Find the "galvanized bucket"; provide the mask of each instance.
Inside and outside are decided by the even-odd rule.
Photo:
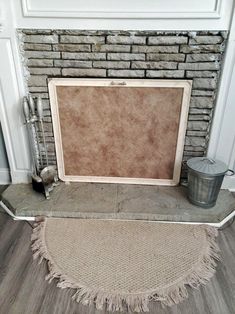
[[[234,171],[228,169],[228,168],[223,162],[216,160],[204,157],[196,157],[187,161],[188,173],[188,197],[189,201],[195,205],[205,208],[210,208],[215,206],[217,199],[225,174],[229,176],[228,171],[232,176],[234,173]]]

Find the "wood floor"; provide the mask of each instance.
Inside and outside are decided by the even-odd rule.
[[[35,262],[33,262],[30,247],[31,226],[25,222],[13,222],[6,214],[0,213],[0,314],[105,314],[105,311],[98,311],[92,307],[88,307],[79,305],[71,300],[72,291],[57,288],[55,282],[49,284],[44,280],[47,270],[45,261],[39,265]],[[170,308],[163,308],[156,302],[151,303],[150,308],[150,314],[235,314],[235,223],[234,223],[221,232],[218,239],[221,250],[222,262],[218,264],[216,276],[204,287],[202,287],[198,290],[189,289],[189,298],[178,306],[174,306]]]

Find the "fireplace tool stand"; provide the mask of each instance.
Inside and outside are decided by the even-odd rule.
[[[57,173],[55,167],[49,164],[46,142],[43,121],[43,106],[42,101],[39,96],[36,101],[36,105],[37,113],[35,107],[35,102],[31,95],[28,98],[24,96],[23,103],[23,110],[26,122],[29,139],[30,149],[32,160],[33,165],[32,180],[32,185],[34,190],[41,193],[45,195],[46,199],[50,199],[50,193],[57,184],[58,186],[58,178]],[[41,133],[42,143],[41,143],[39,138],[38,131]]]

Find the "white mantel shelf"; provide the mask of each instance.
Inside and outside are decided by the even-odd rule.
[[[48,1],[44,0],[39,1],[35,0],[15,0],[17,24],[23,28],[61,28],[82,29],[135,30],[225,30],[229,28],[230,18],[228,12],[232,11],[233,0],[209,0],[205,1],[201,0],[196,1],[192,0],[149,0],[141,1],[131,0],[127,1],[123,0],[116,1],[102,0],[97,1],[91,0],[81,0],[77,1],[71,0],[52,0]]]

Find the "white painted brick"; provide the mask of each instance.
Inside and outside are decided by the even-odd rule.
[[[43,105],[44,109],[50,109],[50,106],[49,99],[43,99]]]
[[[198,153],[199,152],[201,153],[205,151],[205,146],[201,145],[201,146],[185,145],[184,148],[185,151],[196,152]]]
[[[189,46],[187,45],[184,45],[180,46],[180,52],[185,53],[195,53],[212,52],[219,53],[223,51],[224,50],[224,46],[222,45],[193,45]]]
[[[51,116],[51,111],[47,109],[48,110],[43,110],[43,115],[46,116]]]
[[[163,61],[155,62],[147,62],[137,61],[133,61],[132,64],[132,68],[135,69],[177,69],[177,63],[175,62],[167,62]]]
[[[33,87],[29,87],[29,91],[32,92],[48,92],[48,88],[46,87],[41,87],[31,86]]]
[[[105,77],[106,75],[106,70],[104,69],[87,69],[69,68],[66,68],[62,69],[62,75],[65,76],[69,76],[86,77]]]
[[[151,45],[168,45],[183,44],[187,44],[188,38],[183,36],[156,36],[152,37],[149,37],[148,40],[148,44]]]
[[[53,50],[55,51],[72,52],[90,52],[91,50],[91,46],[86,44],[56,44],[58,45],[53,45]]]
[[[208,127],[208,122],[202,121],[190,121],[189,120],[187,129],[189,130],[193,130],[206,131]]]
[[[179,49],[179,46],[133,46],[132,48],[132,52],[137,53],[178,53]]]
[[[145,60],[145,54],[141,53],[143,54],[129,53],[108,53],[107,56],[107,60],[119,60],[123,61],[140,60]]]
[[[203,108],[190,108],[189,112],[192,116],[194,114],[197,115],[201,114],[204,115],[210,115],[211,113],[211,109]]]
[[[206,131],[192,131],[188,130],[187,133],[188,136],[200,137],[204,137],[208,134],[207,133]]]
[[[43,74],[48,75],[60,75],[61,73],[60,74],[60,69],[56,68],[29,68],[30,73],[35,75],[39,75]]]
[[[61,35],[60,38],[60,42],[63,43],[74,43],[89,44],[100,43],[104,43],[105,41],[105,37],[103,36],[81,36],[65,35]]]
[[[176,54],[178,53],[172,54],[154,53],[148,53],[147,56],[147,60],[152,61],[170,61],[183,62],[185,58],[185,54]]]
[[[196,77],[201,78],[205,77],[210,78],[210,77],[215,78],[217,76],[217,72],[213,71],[203,70],[205,71],[186,71],[186,77],[189,78],[195,78],[193,77],[198,78]]]
[[[216,87],[216,81],[215,79],[207,78],[195,78],[193,81],[193,88],[198,89],[210,90],[214,90]]]
[[[130,62],[124,61],[93,61],[93,67],[96,68],[116,69],[126,69],[130,68]]]
[[[42,93],[44,92],[31,92],[32,97],[41,97],[43,99],[48,99],[49,98],[49,94],[46,92]]]
[[[193,89],[191,95],[194,96],[214,96],[215,94],[215,92],[210,90],[199,90]]]
[[[44,117],[43,120],[45,123],[51,123],[52,122],[52,118],[50,117]]]
[[[30,76],[30,77],[28,81],[28,86],[47,86],[47,76],[43,75],[34,75]]]
[[[138,36],[129,36],[113,35],[109,35],[111,36],[107,36],[107,43],[110,44],[145,44],[146,42],[146,37]]]
[[[211,97],[202,97],[198,96],[200,97],[191,97],[190,103],[190,107],[195,108],[204,108],[211,109],[213,106],[213,98]]]
[[[195,37],[190,39],[189,41],[189,45],[202,44],[208,44],[206,45],[213,44],[218,44],[223,42],[223,37],[219,36],[197,36]]]
[[[188,54],[186,57],[186,62],[208,62],[219,61],[221,58],[221,54],[204,53],[196,54],[197,53],[193,54]]]
[[[48,143],[47,146],[47,150],[50,152],[54,152],[55,150],[55,144],[53,143]]]
[[[52,49],[52,45],[50,44],[41,44],[29,43],[25,43],[24,46],[24,50],[28,50],[43,51],[51,51]]]
[[[53,132],[53,127],[51,123],[45,123],[44,128],[45,132]]]
[[[194,146],[198,146],[205,147],[205,139],[202,137],[192,137],[186,136],[185,141],[185,145]]]
[[[89,53],[78,53],[62,52],[62,58],[65,59],[75,59],[82,60],[105,60],[106,58],[106,54],[104,53],[97,53],[93,52]]]
[[[92,66],[92,61],[87,61],[71,60],[55,60],[54,63],[55,66],[58,67],[66,67],[73,68],[71,67],[80,68],[91,68]]]
[[[30,67],[49,67],[53,66],[53,60],[47,59],[28,59],[27,61],[27,65]]]
[[[131,46],[129,45],[123,45],[105,44],[96,44],[92,46],[92,51],[97,52],[130,52],[131,48]]]
[[[160,78],[183,78],[184,76],[184,71],[182,70],[147,70],[146,73],[146,77],[149,78],[159,77]]]
[[[186,151],[187,147],[185,147],[184,150],[184,156],[187,156],[188,159],[194,157],[200,157],[204,156],[204,150],[202,151],[194,151],[196,152],[190,151]]]
[[[60,58],[60,52],[44,51],[25,51],[25,57],[31,59],[31,58],[42,59],[56,59]]]
[[[195,114],[191,115],[191,113],[188,117],[188,120],[191,121],[208,121],[210,120],[210,116],[208,115],[198,114],[200,115]]]
[[[108,76],[111,77],[128,77],[126,78],[131,77],[129,78],[136,77],[144,77],[144,70],[108,70]]]
[[[29,35],[50,35],[52,34],[52,30],[48,29],[24,29],[23,32],[24,34]]]
[[[24,42],[27,43],[48,43],[46,44],[58,43],[58,35],[56,34],[52,35],[28,35],[24,36]]]
[[[220,63],[218,62],[203,62],[199,63],[199,62],[197,63],[179,63],[178,69],[187,70],[197,70],[195,71],[202,70],[218,70],[220,66]]]

